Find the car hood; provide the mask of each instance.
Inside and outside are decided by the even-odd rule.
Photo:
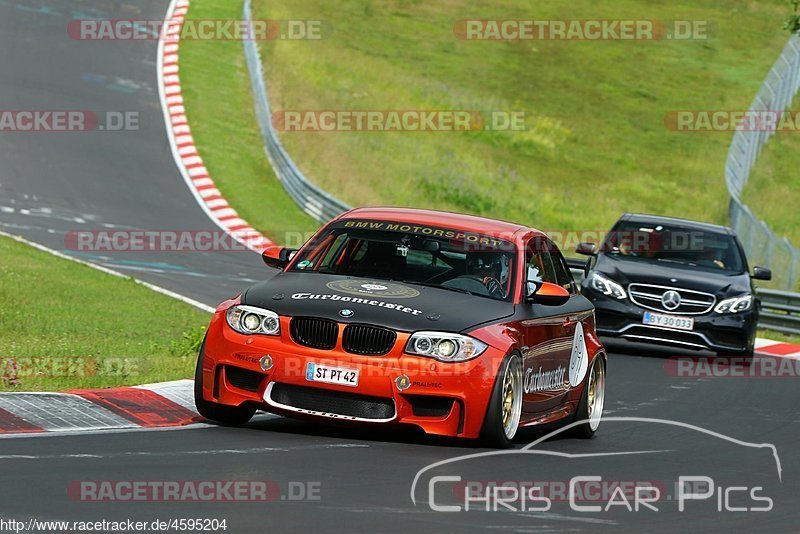
[[[620,259],[602,253],[593,269],[600,271],[624,286],[633,283],[640,283],[682,288],[714,294],[718,296],[723,296],[743,293],[751,291],[750,279],[747,273],[725,273],[678,264],[638,260]]]
[[[344,323],[365,323],[403,331],[434,330],[456,332],[465,332],[478,325],[499,321],[514,314],[514,304],[483,297],[470,295],[448,290],[411,284],[318,273],[283,272],[268,280],[248,288],[242,296],[242,304],[265,308],[286,316],[309,316],[325,318]]]

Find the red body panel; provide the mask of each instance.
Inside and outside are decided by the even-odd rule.
[[[314,382],[312,387],[394,400],[396,414],[391,420],[373,424],[413,424],[432,434],[472,438],[479,437],[498,371],[505,357],[515,351],[524,357],[523,369],[531,375],[539,371],[568,372],[573,333],[577,322],[583,325],[590,366],[596,356],[604,353],[594,329],[594,315],[592,311],[570,316],[555,315],[532,319],[515,316],[504,322],[483,326],[468,334],[490,346],[482,355],[467,362],[447,363],[424,357],[406,354],[404,348],[411,333],[398,331],[394,348],[384,356],[361,356],[343,351],[341,323],[337,346],[332,350],[319,350],[296,344],[290,336],[290,317],[280,317],[282,335],[243,335],[231,329],[226,323],[224,310],[239,303],[237,298],[221,304],[211,322],[204,348],[203,371],[203,396],[206,401],[232,406],[250,403],[271,412],[295,416],[307,416],[330,419],[332,414],[300,414],[288,411],[265,401],[265,393],[271,383],[310,386],[305,376],[307,363],[326,364],[360,370],[358,387]],[[500,237],[514,242],[521,253],[531,237],[544,236],[539,231],[514,224],[471,216],[439,212],[393,208],[370,208],[350,211],[339,218],[373,219],[442,226]],[[525,392],[521,425],[550,422],[573,414],[582,393],[583,383],[576,387],[563,386],[557,388]],[[414,394],[455,399],[450,413],[442,417],[414,416],[409,400]],[[256,393],[232,385],[225,376],[224,366],[232,366],[263,374]],[[517,261],[517,286],[514,292],[514,302],[519,306],[528,306],[523,297],[524,264]],[[259,360],[266,355],[271,356],[273,367],[267,371],[262,371]],[[409,377],[411,386],[401,390],[396,381],[403,376]]]

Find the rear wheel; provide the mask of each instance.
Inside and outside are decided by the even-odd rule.
[[[598,354],[595,358],[586,382],[575,417],[575,421],[586,421],[572,429],[572,434],[577,437],[586,438],[592,438],[600,425],[604,405],[605,391],[605,378],[606,374],[605,362],[602,355]]]
[[[195,404],[199,414],[205,418],[217,423],[227,426],[239,426],[248,422],[253,416],[255,412],[255,408],[227,406],[207,401],[203,398],[203,363],[205,340],[201,347],[197,363],[195,375],[194,390]]]
[[[523,386],[522,369],[522,360],[519,354],[514,353],[507,357],[502,363],[496,379],[485,418],[482,433],[482,441],[488,446],[500,448],[510,447],[519,427],[522,405],[522,390]]]

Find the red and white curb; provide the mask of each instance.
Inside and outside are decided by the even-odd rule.
[[[189,0],[171,0],[165,19],[165,31],[159,41],[158,47],[157,68],[159,92],[166,125],[167,134],[175,162],[184,180],[198,203],[212,221],[238,241],[252,250],[258,253],[275,244],[242,219],[233,207],[229,205],[216,186],[202,160],[194,141],[185,111],[179,75],[179,50],[181,30],[189,7]]]
[[[755,344],[756,353],[793,359],[800,359],[800,345],[790,344],[792,343],[779,342],[766,339],[758,338]]]
[[[78,390],[61,393],[32,392],[24,393],[0,393],[0,435],[11,434],[53,432],[79,432],[91,430],[111,430],[184,426],[205,421],[194,409],[193,380],[181,380],[170,382],[138,386],[88,390]]]
[[[193,380],[179,380],[175,381],[137,386],[87,390],[77,390],[61,393],[33,392],[0,393],[0,437],[24,434],[83,432],[89,431],[181,427],[197,424],[205,421],[196,411],[194,404]],[[757,338],[756,351],[758,355],[800,360],[800,345],[796,345]]]

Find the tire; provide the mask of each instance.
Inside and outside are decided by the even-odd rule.
[[[574,421],[587,421],[570,429],[570,434],[576,437],[587,439],[593,438],[601,421],[605,395],[606,364],[602,355],[598,354],[595,358],[590,371],[587,375],[584,387]]]
[[[217,403],[206,401],[203,397],[203,364],[205,339],[199,353],[195,374],[194,391],[195,403],[198,413],[205,418],[213,422],[226,426],[241,426],[248,422],[253,416],[255,412],[255,408],[230,406],[221,405]]]
[[[522,374],[522,357],[515,352],[505,358],[499,369],[487,409],[481,434],[481,443],[489,447],[496,448],[507,448],[511,446],[519,427],[522,404],[523,378]]]

